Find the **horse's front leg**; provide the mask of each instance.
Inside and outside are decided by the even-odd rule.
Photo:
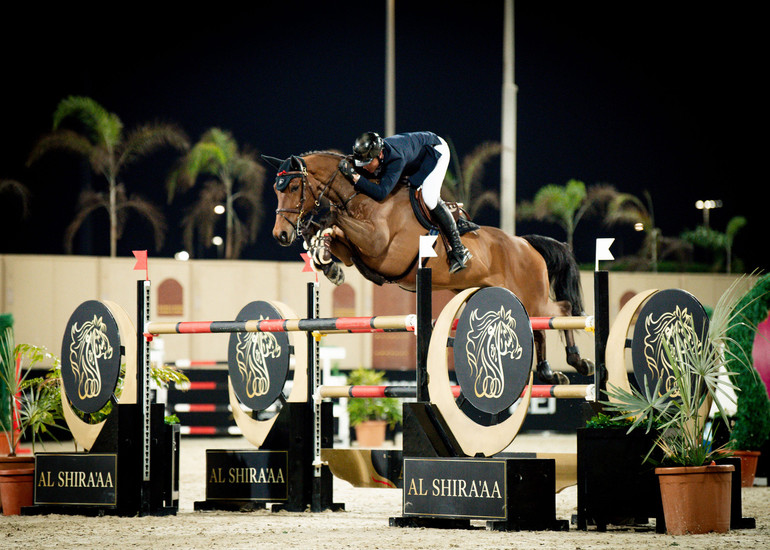
[[[535,345],[537,362],[536,366],[539,378],[543,383],[548,384],[561,385],[570,383],[568,377],[561,372],[552,370],[546,358],[546,350],[545,331],[537,330],[533,332]]]
[[[576,369],[579,374],[586,376],[590,376],[594,374],[595,366],[593,361],[581,357],[579,350],[575,343],[575,338],[572,330],[564,330],[566,357],[567,363]]]

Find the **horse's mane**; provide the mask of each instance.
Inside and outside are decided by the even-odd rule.
[[[312,150],[301,154],[302,157],[312,155],[321,155],[332,156],[340,158],[348,156],[343,153],[339,151],[333,150]]]

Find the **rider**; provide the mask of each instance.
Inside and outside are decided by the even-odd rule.
[[[340,171],[356,188],[375,200],[382,201],[388,196],[402,177],[407,176],[410,185],[417,188],[422,186],[422,196],[424,201],[444,235],[448,238],[451,248],[448,252],[451,273],[464,269],[468,260],[472,257],[469,251],[462,244],[456,224],[450,212],[440,196],[441,188],[450,158],[449,147],[442,138],[431,132],[420,132],[402,133],[384,139],[374,132],[365,132],[357,138],[353,147],[353,157],[357,168],[365,171],[380,179],[379,184],[370,181],[350,165],[346,159],[341,160],[339,164]]]

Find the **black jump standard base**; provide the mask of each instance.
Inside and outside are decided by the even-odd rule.
[[[119,404],[113,410],[89,452],[55,453],[37,453],[35,459],[35,493],[33,506],[22,508],[22,515],[64,514],[93,516],[114,515],[120,516],[155,515],[176,515],[179,503],[179,457],[180,431],[178,425],[169,425],[164,422],[165,410],[162,404],[151,405],[150,470],[152,484],[143,483],[143,423],[137,422],[139,405]]]
[[[317,477],[313,462],[312,434],[313,408],[310,403],[286,403],[262,446],[257,450],[208,450],[206,464],[206,501],[194,501],[194,509],[199,511],[210,510],[242,511],[264,509],[270,504],[272,511],[304,512],[309,510],[315,512],[328,510],[337,511],[344,510],[344,504],[333,502],[333,476],[327,466],[322,466]],[[322,446],[331,448],[333,441],[332,403],[322,403]]]
[[[440,413],[430,403],[404,403],[403,516],[389,518],[390,527],[422,527],[456,529],[473,529],[472,520],[486,521],[486,529],[502,531],[541,530],[569,530],[569,521],[556,519],[555,501],[555,461],[551,459],[495,457],[483,458],[460,456],[453,450],[451,435],[442,424]]]

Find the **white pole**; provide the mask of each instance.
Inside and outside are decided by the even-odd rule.
[[[386,75],[385,82],[386,86],[385,97],[385,135],[390,136],[395,134],[395,0],[386,0]]]
[[[504,19],[503,69],[502,106],[502,134],[500,212],[500,228],[511,234],[515,234],[516,176],[516,115],[517,105],[516,101],[517,89],[514,80],[514,4],[513,0],[505,0]]]

